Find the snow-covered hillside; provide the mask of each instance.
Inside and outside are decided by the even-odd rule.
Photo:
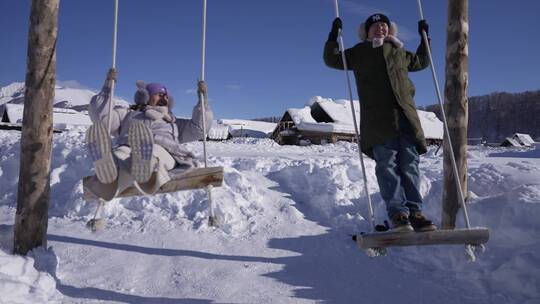
[[[9,102],[13,100],[24,96],[24,88],[25,84],[20,82],[15,82],[3,87],[0,88],[0,105],[2,105]]]
[[[85,88],[74,86],[69,86],[69,81],[66,85],[56,85],[55,90],[55,95],[53,103],[54,107],[65,108],[85,109],[85,107],[90,101],[91,97],[98,93],[96,92]],[[0,106],[9,103],[22,104],[24,101],[25,86],[24,82],[14,82],[4,87],[0,88]],[[126,105],[129,103],[123,99],[115,98],[115,102]]]
[[[224,186],[213,190],[216,212],[221,221],[221,229],[207,227],[208,203],[205,191],[200,190],[146,197],[119,199],[106,203],[108,226],[95,234],[85,229],[85,223],[93,214],[95,204],[83,202],[81,179],[91,173],[91,165],[83,147],[84,128],[54,135],[51,183],[52,188],[47,250],[37,249],[28,257],[10,256],[16,200],[20,145],[18,132],[0,130],[0,303],[314,303],[540,303],[540,147],[524,150],[476,147],[469,147],[469,188],[471,192],[470,216],[473,225],[490,227],[492,235],[485,251],[476,263],[466,263],[463,246],[392,248],[386,258],[368,258],[351,240],[349,234],[367,230],[367,200],[355,145],[348,143],[307,147],[280,146],[268,139],[239,138],[225,142],[209,142],[209,165],[225,166]],[[425,198],[425,214],[439,219],[442,190],[442,158],[431,149],[421,160],[421,190]],[[384,210],[376,182],[373,162],[368,159],[366,165],[369,186],[379,219],[384,220]],[[202,143],[191,143],[186,146],[201,157]]]

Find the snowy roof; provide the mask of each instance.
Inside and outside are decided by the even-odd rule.
[[[261,121],[248,120],[236,119],[219,119],[217,122],[222,125],[228,126],[228,130],[230,134],[234,137],[252,137],[261,138],[268,137],[272,133],[276,126],[276,123],[265,122]]]
[[[291,117],[291,118],[297,127],[300,127],[300,125],[305,124],[317,124],[317,123],[313,118],[311,115],[311,107],[307,106],[299,109],[295,108],[291,108],[287,110],[287,111]]]
[[[229,126],[227,125],[219,124],[215,121],[213,121],[211,127],[208,131],[207,135],[209,139],[218,140],[223,139],[227,139],[229,135]]]
[[[501,144],[501,146],[507,146],[520,147],[523,145],[515,139],[513,138],[507,137]]]
[[[335,123],[348,125],[353,126],[352,119],[351,105],[349,100],[342,99],[336,100],[328,99],[317,96],[312,98],[312,102],[314,99],[328,115],[333,119]],[[359,118],[360,112],[360,105],[357,100],[353,100],[353,102],[357,119]]]
[[[298,130],[324,132],[353,134],[355,133],[351,109],[350,105],[350,101],[342,99],[336,100],[316,96],[311,98],[305,107],[300,109],[292,108],[287,110]],[[443,139],[443,123],[438,119],[434,113],[425,111],[417,110],[424,133],[426,138],[431,139]],[[330,117],[334,122],[329,123],[323,122],[318,122],[312,117],[311,108],[317,103]],[[359,103],[357,100],[353,100],[356,116],[358,120],[360,115]]]
[[[53,125],[59,129],[65,128],[69,125],[82,125],[84,126],[93,124],[92,123],[89,116],[81,112],[76,111],[71,109],[57,108],[53,108]],[[10,123],[22,123],[23,113],[24,109],[24,105],[20,104],[5,104],[6,109],[5,109]]]
[[[444,126],[442,122],[438,119],[435,113],[419,110],[417,110],[421,125],[424,132],[425,139],[443,139],[444,133]]]
[[[529,134],[517,133],[515,133],[512,138],[519,142],[521,145],[528,146],[532,146],[534,143],[534,141]]]
[[[308,131],[329,132],[338,132],[335,127],[335,123],[320,123],[314,120],[311,114],[311,107],[307,106],[299,109],[291,108],[287,110],[293,121],[298,130]]]

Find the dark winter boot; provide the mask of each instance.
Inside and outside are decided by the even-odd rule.
[[[410,216],[409,219],[411,224],[415,231],[419,232],[432,231],[437,229],[436,225],[430,220],[428,219],[420,213],[416,213],[416,214]]]
[[[397,213],[392,217],[391,221],[393,226],[392,231],[399,232],[409,232],[414,231],[413,227],[412,227],[407,214],[403,213]]]

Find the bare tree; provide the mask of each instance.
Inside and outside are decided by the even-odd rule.
[[[459,191],[467,194],[467,164],[466,160],[467,144],[468,102],[467,96],[468,86],[468,0],[448,0],[448,19],[446,53],[445,110],[447,114],[448,126],[457,166],[462,187]],[[448,229],[455,229],[456,215],[460,207],[451,161],[449,148],[444,148],[444,183],[442,217],[442,227]],[[446,138],[444,145],[448,145]]]
[[[46,246],[46,237],[48,222],[48,211],[50,195],[50,170],[53,126],[52,121],[52,108],[54,96],[56,64],[56,47],[59,0],[32,0],[30,18],[27,56],[26,85],[21,142],[20,170],[18,188],[18,195],[14,234],[14,253],[24,255],[35,247]]]

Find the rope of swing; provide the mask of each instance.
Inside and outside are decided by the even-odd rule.
[[[117,41],[118,19],[118,11],[119,5],[118,7],[119,0],[115,0],[114,17],[113,39],[112,60],[112,69],[116,69],[116,63],[117,45]],[[111,86],[111,90],[109,96],[109,107],[108,112],[109,110],[107,129],[110,135],[112,118],[113,100],[114,92],[115,88],[115,84],[116,80],[114,79],[112,82]]]
[[[116,69],[117,40],[118,18],[118,4],[119,0],[114,0],[114,16],[113,37],[112,60],[112,69]],[[111,128],[113,104],[113,99],[116,79],[112,79],[111,88],[110,90],[108,104],[109,102],[108,113],[107,131],[109,135],[111,132]],[[99,225],[99,221],[97,218],[104,204],[104,200],[99,198],[98,204],[93,217],[87,224],[93,231],[97,230]]]
[[[206,47],[206,27],[207,5],[207,1],[203,0],[202,28],[201,67],[200,81],[205,81],[205,69]],[[199,91],[199,100],[202,114],[203,142],[204,165],[207,169],[207,141],[206,118],[206,105],[208,101],[206,95]],[[208,222],[209,226],[217,226],[217,219],[214,213],[214,208],[212,198],[212,186],[210,185],[206,187],[209,203],[209,213],[210,213]]]
[[[203,81],[205,80],[205,66],[206,44],[206,10],[207,4],[206,0],[203,0],[203,4],[202,27],[202,39],[201,62],[201,71],[200,80]],[[204,104],[207,100],[206,99],[207,97],[201,92],[199,92],[199,99],[201,103],[203,126],[203,147],[204,161],[205,169],[207,166],[207,159],[206,138],[206,125],[205,108]]]
[[[364,190],[366,194],[368,201],[368,208],[369,216],[368,220],[371,227],[372,231],[375,231],[375,226],[374,211],[373,206],[368,188],[368,182],[366,172],[365,165],[361,148],[359,129],[352,95],[352,88],[349,74],[347,64],[343,39],[342,32],[341,28],[338,33],[339,48],[340,48],[348,90],[348,94],[350,102],[356,139],[361,166],[364,183]],[[338,0],[335,0],[335,8],[336,18],[340,17],[339,11]]]
[[[459,204],[463,207],[463,211],[465,222],[466,228],[469,229],[470,227],[470,222],[468,214],[467,206],[466,206],[457,167],[452,143],[450,136],[444,105],[442,99],[435,69],[433,62],[432,55],[426,31],[422,31],[422,38],[426,47],[426,48],[430,63],[430,66],[438,100],[442,114],[445,134],[450,152],[450,155],[454,178],[456,185],[458,196]],[[419,14],[422,21],[424,17],[421,0],[417,0]]]

